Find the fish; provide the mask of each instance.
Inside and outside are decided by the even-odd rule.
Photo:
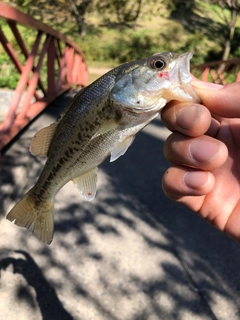
[[[54,227],[54,199],[59,190],[68,182],[72,180],[76,188],[85,200],[91,201],[95,198],[97,186],[97,174],[98,166],[110,155],[110,162],[114,161],[124,154],[133,142],[136,134],[155,118],[159,115],[160,110],[171,100],[191,102],[201,101],[191,84],[190,63],[192,52],[181,53],[166,52],[155,54],[149,57],[123,64],[111,70],[88,86],[78,92],[56,122],[47,127],[40,130],[32,139],[30,145],[30,151],[34,156],[47,157],[44,167],[36,183],[10,211],[6,218],[21,227],[31,228],[33,233],[44,243],[49,244],[53,241]]]

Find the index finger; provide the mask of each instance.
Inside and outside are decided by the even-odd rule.
[[[232,118],[239,118],[240,116],[239,99],[240,101],[240,82],[236,82],[231,84],[224,85],[224,86],[207,82],[205,82],[198,80],[192,80],[192,84],[194,88],[197,92],[203,103],[209,110],[212,113],[216,115],[221,117]]]

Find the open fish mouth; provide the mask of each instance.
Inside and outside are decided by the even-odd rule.
[[[180,85],[190,83],[192,79],[191,77],[190,70],[190,60],[192,57],[192,52],[188,52],[180,55],[179,56],[174,62],[174,66],[170,72],[169,76],[169,80],[170,80],[172,84],[176,84]]]
[[[190,60],[194,54],[190,51],[179,55],[178,59],[175,60],[175,64],[169,74],[169,79],[173,86],[173,87],[180,88],[185,94],[183,97],[179,90],[172,90],[177,92],[178,91],[179,97],[175,97],[180,101],[186,101],[201,102],[201,101],[195,90],[193,88],[191,84],[192,78],[190,71]]]
[[[179,82],[182,84],[188,83],[192,80],[190,72],[190,59],[192,58],[193,54],[192,52],[187,52],[187,53],[180,55],[178,65],[179,63],[178,71],[179,69]]]

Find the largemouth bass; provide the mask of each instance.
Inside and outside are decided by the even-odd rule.
[[[28,228],[33,225],[33,232],[39,239],[48,244],[52,243],[54,227],[53,214],[55,196],[58,192],[68,181],[72,180],[76,188],[86,200],[93,200],[96,194],[97,174],[97,168],[104,159],[110,155],[110,161],[114,161],[119,157],[124,154],[133,141],[136,134],[158,115],[161,108],[165,106],[168,101],[173,100],[195,102],[200,100],[191,85],[190,64],[191,52],[180,54],[170,52],[160,53],[147,58],[124,64],[110,71],[82,90],[77,94],[56,123],[42,129],[33,137],[30,147],[31,153],[36,156],[47,156],[47,161],[36,183],[7,215],[7,219],[14,221],[16,225]]]

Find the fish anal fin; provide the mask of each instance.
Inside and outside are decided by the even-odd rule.
[[[30,146],[30,151],[32,155],[42,157],[47,156],[48,151],[50,143],[52,139],[56,129],[58,123],[57,122],[52,124],[51,125],[40,130],[40,131],[35,134],[31,141]]]
[[[131,136],[129,137],[120,143],[116,145],[114,149],[112,150],[111,155],[110,162],[112,162],[116,160],[125,153],[130,146],[134,140],[135,136]]]
[[[85,200],[90,201],[94,199],[96,194],[97,184],[97,168],[95,168],[80,176],[75,178],[72,180],[77,190],[78,190]]]

